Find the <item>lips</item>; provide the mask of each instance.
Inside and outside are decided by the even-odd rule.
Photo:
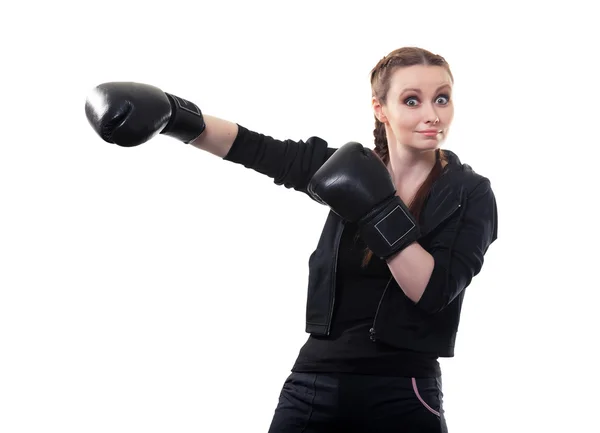
[[[426,130],[422,131],[417,131],[420,133],[427,136],[434,136],[442,132],[443,131],[437,130]]]

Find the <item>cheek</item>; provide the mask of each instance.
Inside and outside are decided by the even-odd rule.
[[[412,131],[416,129],[420,121],[420,118],[416,110],[404,110],[399,113],[398,117],[397,122],[398,127],[406,131]]]
[[[386,114],[393,130],[396,135],[411,133],[418,128],[422,116],[419,114],[418,110],[410,109],[401,105],[397,105],[388,110]]]
[[[444,112],[444,117],[446,122],[448,123],[452,121],[454,116],[454,107],[452,106],[448,107],[447,108]]]

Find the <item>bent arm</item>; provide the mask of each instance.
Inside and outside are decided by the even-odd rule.
[[[431,314],[437,313],[445,308],[470,284],[472,280],[482,269],[485,254],[489,247],[497,238],[497,210],[496,201],[489,180],[480,183],[469,196],[463,207],[469,209],[458,217],[458,226],[450,220],[426,250],[417,243],[412,244],[387,262],[395,279],[408,298],[424,311]]]
[[[459,217],[459,226],[454,228],[451,224],[436,237],[428,249],[434,260],[434,266],[428,282],[416,304],[420,308],[429,313],[437,313],[449,305],[465,288],[469,286],[473,278],[481,271],[484,261],[484,257],[489,247],[497,238],[498,214],[496,200],[489,180],[485,178],[468,196],[462,210],[464,213],[463,218]]]

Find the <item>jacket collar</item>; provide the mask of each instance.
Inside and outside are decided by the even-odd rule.
[[[422,213],[422,231],[424,235],[430,232],[447,219],[459,209],[463,200],[463,186],[460,180],[464,171],[470,168],[466,165],[462,164],[458,156],[454,152],[444,149],[448,162],[441,175],[433,185],[427,199],[426,199]]]
[[[457,154],[447,149],[443,149],[444,154],[445,154],[448,161],[448,163],[446,167],[445,166],[445,171],[449,171],[462,170],[463,166],[463,165],[460,159],[457,155]]]

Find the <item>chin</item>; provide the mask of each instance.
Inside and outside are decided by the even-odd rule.
[[[430,142],[426,143],[415,143],[415,145],[410,147],[417,152],[425,153],[434,151],[441,147],[442,141],[443,140],[431,140]]]

